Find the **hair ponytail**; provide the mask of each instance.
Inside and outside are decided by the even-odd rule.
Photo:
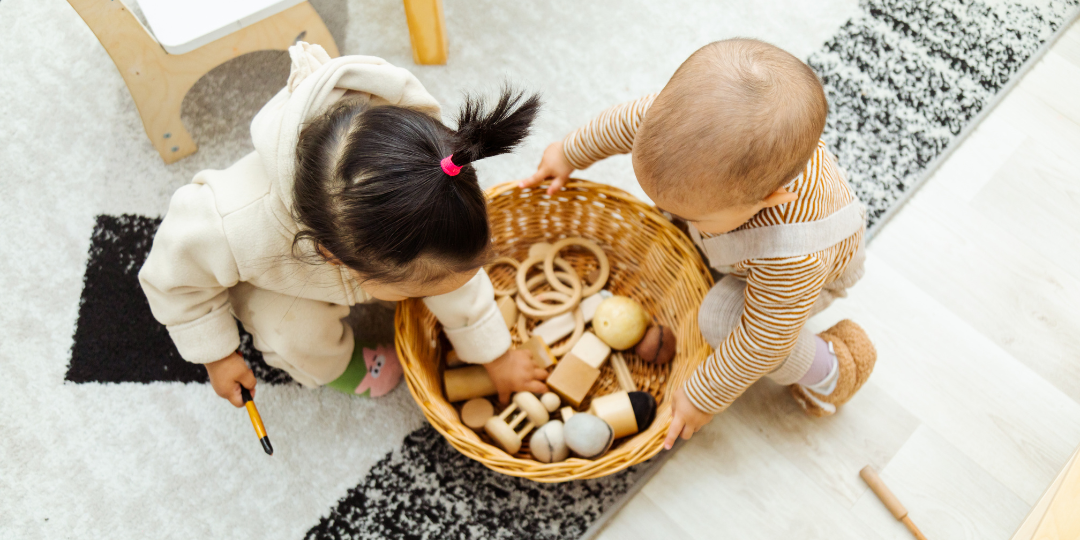
[[[294,212],[301,229],[294,239],[294,248],[306,240],[321,248],[366,278],[381,281],[438,280],[450,273],[472,269],[484,264],[491,248],[485,198],[471,162],[509,152],[524,140],[541,104],[538,97],[504,87],[496,104],[488,111],[483,99],[468,95],[460,112],[456,132],[420,111],[394,106],[367,107],[357,102],[343,101],[303,128],[297,148],[297,170],[294,182]],[[458,174],[452,176],[440,162],[452,154],[451,163]]]

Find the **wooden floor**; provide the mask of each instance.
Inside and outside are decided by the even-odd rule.
[[[878,347],[878,366],[866,387],[834,418],[815,420],[802,416],[783,388],[763,380],[679,450],[610,523],[599,537],[610,540],[671,538],[798,539],[911,539],[863,483],[857,473],[866,463],[876,467],[929,539],[1008,539],[1080,442],[1080,25],[1075,23],[871,243],[866,276],[849,296],[809,323],[817,331],[850,317],[866,328]]]

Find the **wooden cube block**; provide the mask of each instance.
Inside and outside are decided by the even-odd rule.
[[[513,298],[506,296],[501,296],[496,302],[508,329],[512,330],[516,323],[518,316],[518,308]]]
[[[549,388],[560,396],[566,402],[575,408],[579,406],[599,376],[600,370],[569,353],[560,361],[546,381]]]
[[[555,363],[555,359],[548,347],[539,336],[534,335],[526,342],[522,346],[523,349],[530,351],[534,364],[541,369],[546,369]]]
[[[535,327],[532,331],[532,335],[541,337],[546,344],[550,345],[571,334],[575,328],[574,313],[572,311],[548,319]]]
[[[579,340],[570,351],[568,355],[572,355],[588,364],[594,368],[599,369],[611,353],[611,348],[599,338],[591,332],[584,332]]]

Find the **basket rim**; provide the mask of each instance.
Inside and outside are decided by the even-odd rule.
[[[421,360],[414,344],[406,341],[399,330],[395,335],[395,344],[409,390],[430,424],[457,450],[467,457],[497,472],[544,483],[554,483],[607,476],[642,462],[659,453],[671,420],[670,398],[658,406],[657,414],[649,430],[639,434],[594,461],[572,457],[561,462],[547,463],[515,457],[482,440],[469,440],[465,436],[466,431],[475,439],[477,435],[458,420],[455,425],[448,425],[444,418],[431,410],[435,404],[422,395],[420,375],[409,368],[420,365]],[[689,238],[656,209],[618,187],[573,178],[565,184],[563,194],[571,194],[575,189],[596,192],[600,196],[618,201],[669,232],[695,256],[687,263],[697,267],[693,275],[701,279],[700,285],[706,293],[713,283],[707,266]],[[514,191],[528,192],[546,189],[548,182],[532,188],[521,189],[514,180],[495,185],[485,190],[485,198],[489,204],[496,198]],[[410,322],[405,319],[413,315],[411,306],[419,303],[419,299],[410,299],[398,303],[395,313],[395,327],[400,329]],[[687,360],[696,364],[702,363],[710,351],[702,337],[702,347],[684,352]],[[646,440],[643,436],[659,425],[663,427]],[[683,383],[672,376],[667,384]],[[555,193],[547,198],[558,200],[560,193]],[[691,323],[696,327],[696,316]]]

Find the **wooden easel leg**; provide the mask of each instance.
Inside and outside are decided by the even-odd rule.
[[[448,56],[448,44],[443,11],[442,0],[404,0],[404,4],[414,56],[414,61],[419,64],[446,64]]]

